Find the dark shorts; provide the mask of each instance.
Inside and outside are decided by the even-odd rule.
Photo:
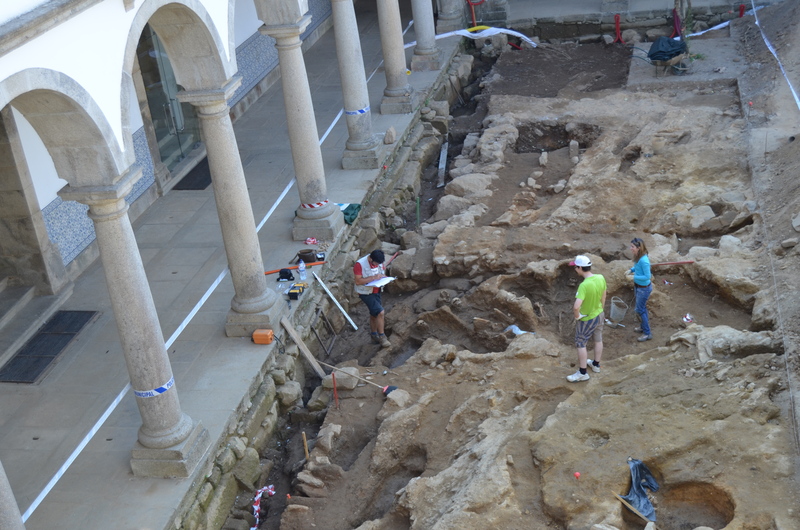
[[[381,293],[374,293],[367,295],[358,295],[361,299],[367,306],[370,314],[373,318],[377,316],[384,311],[381,301]]]
[[[601,312],[598,316],[591,320],[585,321],[577,321],[575,336],[575,345],[579,348],[584,348],[588,344],[589,338],[593,337],[595,342],[602,342],[602,325],[604,321],[604,312]]]

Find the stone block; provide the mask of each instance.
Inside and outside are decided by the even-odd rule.
[[[246,449],[245,453],[232,472],[234,476],[246,489],[252,489],[256,483],[261,474],[261,465],[258,452],[254,448],[250,447]]]
[[[210,437],[208,431],[197,421],[187,438],[179,444],[163,449],[154,449],[146,447],[137,442],[132,450],[131,467],[135,476],[139,477],[162,478],[187,477],[191,475],[210,446]]]
[[[319,432],[316,440],[315,451],[318,451],[327,454],[331,451],[334,438],[338,436],[341,432],[341,425],[335,424],[327,424]]]
[[[237,460],[243,458],[244,454],[247,449],[247,444],[242,438],[234,436],[229,438],[227,446],[235,453]]]
[[[307,497],[316,498],[323,498],[328,497],[329,493],[327,487],[323,485],[322,487],[315,487],[305,483],[300,483],[296,486],[298,490]]]
[[[306,467],[314,476],[319,478],[324,481],[328,482],[337,480],[344,475],[344,471],[342,467],[336,464],[331,463],[327,457],[321,457],[317,458],[312,458]]]
[[[189,512],[183,517],[181,529],[184,530],[197,530],[204,527],[205,512],[200,505],[199,502],[195,502],[189,510]]]
[[[253,446],[256,447],[264,447],[273,434],[278,421],[278,402],[273,400],[271,408],[259,427],[250,438]]]
[[[357,367],[345,367],[340,369],[335,370],[336,376],[336,385],[337,389],[343,389],[350,390],[355,389],[359,381],[356,377],[361,375]],[[333,387],[332,377],[329,373],[322,381],[322,386],[327,389],[332,389]]]
[[[384,135],[383,142],[373,147],[366,149],[353,150],[349,149],[344,150],[342,158],[342,168],[348,170],[371,169],[375,169],[379,168],[388,153],[385,147],[386,137]]]
[[[252,404],[249,410],[245,413],[240,421],[237,432],[240,436],[244,436],[251,440],[260,427],[275,402],[275,384],[271,378],[266,378],[262,383],[252,400]]]
[[[417,96],[409,85],[409,93],[402,96],[383,96],[380,106],[380,111],[382,115],[391,114],[407,114],[412,113],[417,105]]]
[[[214,488],[209,482],[205,482],[198,492],[196,500],[202,507],[207,507],[211,500],[214,492]]]
[[[436,274],[434,268],[433,259],[434,247],[422,247],[417,250],[414,261],[414,266],[411,272],[411,278],[415,280],[425,282],[436,280]]]
[[[302,401],[302,389],[299,383],[295,381],[291,381],[276,388],[276,396],[281,406],[281,408],[285,410],[290,408]]]
[[[315,476],[307,470],[303,470],[297,474],[297,480],[303,483],[311,486],[317,488],[321,488],[325,486],[325,482]]]
[[[237,461],[236,455],[230,447],[224,447],[218,456],[215,461],[216,465],[221,469],[222,473],[227,473],[232,470],[235,466]]]
[[[279,386],[285,384],[287,380],[287,378],[285,370],[280,369],[276,369],[271,371],[269,375],[270,375],[276,386]]]
[[[415,72],[424,71],[432,71],[439,70],[442,65],[442,59],[443,55],[441,51],[437,50],[437,53],[428,55],[421,55],[413,54],[411,61],[411,70]]]
[[[275,370],[280,370],[284,372],[286,376],[289,380],[295,379],[296,364],[294,358],[290,356],[286,355],[277,355],[275,359]]]
[[[205,529],[221,528],[224,523],[227,519],[236,497],[238,493],[238,484],[232,473],[225,473],[215,491],[215,494],[206,511]]]
[[[310,411],[317,411],[324,410],[330,402],[331,396],[329,391],[321,386],[318,386],[313,392],[311,397],[308,402],[307,407]]]
[[[246,520],[232,517],[228,517],[223,525],[221,530],[249,530],[251,526]]]

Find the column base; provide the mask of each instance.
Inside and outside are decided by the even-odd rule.
[[[263,311],[254,313],[243,313],[231,309],[228,313],[225,326],[226,337],[251,337],[253,332],[258,329],[269,328],[273,328],[277,326],[279,313],[281,306],[280,301],[274,303],[267,309]]]
[[[416,93],[412,91],[410,94],[402,96],[383,96],[381,103],[381,114],[407,114],[413,112],[417,104],[418,97]]]
[[[343,214],[337,206],[330,215],[317,219],[305,219],[297,215],[293,222],[292,236],[294,241],[303,241],[309,237],[313,237],[319,240],[335,240],[344,227],[344,221]]]
[[[342,156],[342,167],[347,170],[376,169],[381,166],[387,155],[387,150],[381,138],[381,142],[372,148],[361,150],[355,150],[345,149]]]
[[[443,52],[441,50],[437,50],[434,54],[419,55],[415,54],[412,56],[411,63],[411,70],[416,72],[425,71],[432,71],[439,70],[442,65]]]
[[[131,466],[134,476],[152,478],[186,478],[192,474],[200,462],[210,446],[210,436],[207,430],[202,426],[201,422],[197,422],[188,436],[183,442],[164,449],[155,449],[147,448],[137,441],[132,451]]]

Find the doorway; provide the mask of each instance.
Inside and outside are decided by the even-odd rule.
[[[178,102],[177,93],[183,89],[176,81],[173,69],[165,50],[157,35],[150,26],[146,25],[139,41],[137,52],[143,82],[157,142],[160,157],[163,164],[172,172],[197,149],[201,147],[198,119],[192,104]]]

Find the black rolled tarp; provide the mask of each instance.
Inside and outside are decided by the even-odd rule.
[[[675,57],[687,51],[686,43],[682,40],[676,40],[661,36],[654,41],[648,53],[648,59],[651,61],[666,61]]]

